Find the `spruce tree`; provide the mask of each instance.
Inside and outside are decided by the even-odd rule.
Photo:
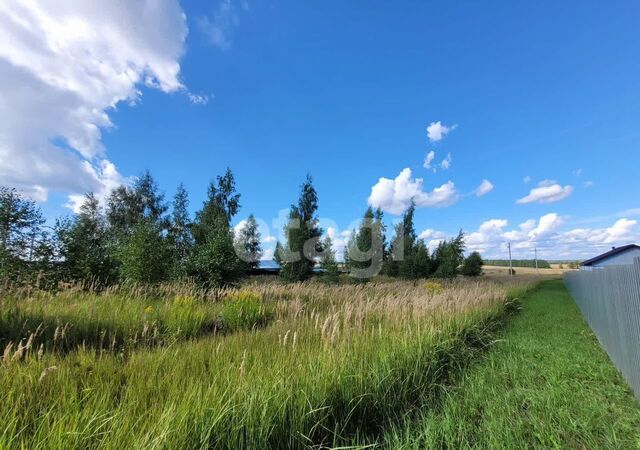
[[[414,226],[415,205],[412,201],[410,205],[403,215],[402,226],[399,228],[402,233],[402,240],[401,238],[403,258],[399,263],[398,272],[400,277],[408,279],[415,279],[417,275],[415,256],[417,238]]]
[[[428,248],[423,239],[418,239],[412,257],[412,262],[413,268],[412,279],[428,278],[431,274],[432,266]]]
[[[434,262],[435,266],[434,276],[440,278],[454,278],[458,273],[458,269],[464,260],[464,250],[465,246],[464,239],[464,234],[461,230],[455,238],[441,242],[434,253]]]
[[[475,277],[482,274],[482,267],[484,263],[480,253],[474,251],[465,258],[461,271],[462,275]]]
[[[365,281],[378,274],[382,268],[384,251],[384,247],[382,223],[380,216],[376,217],[371,207],[366,210],[358,231],[349,249],[350,265],[350,272],[353,277]]]

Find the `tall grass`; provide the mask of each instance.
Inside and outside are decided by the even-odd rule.
[[[197,334],[200,338],[166,341],[157,347],[144,346],[125,353],[100,351],[99,346],[79,345],[67,354],[32,348],[17,357],[13,348],[3,356],[0,368],[0,424],[0,448],[297,448],[345,445],[355,441],[373,442],[387,424],[399,420],[419,407],[437,401],[450,376],[461,369],[492,340],[510,306],[510,286],[492,282],[456,282],[435,290],[422,284],[394,283],[342,286],[309,285],[252,285],[250,294],[236,290],[208,292],[183,305],[175,301],[175,293],[168,286],[152,306],[147,296],[122,297],[116,292],[88,295],[76,293],[68,305],[60,302],[66,293],[26,301],[41,304],[24,306],[16,299],[6,300],[10,307],[23,311],[41,311],[40,316],[73,318],[73,324],[109,324],[114,327],[133,321],[120,329],[136,329],[139,308],[153,306],[159,318],[168,318],[173,307],[191,308],[219,321],[226,315],[233,333]],[[114,301],[117,315],[102,304]],[[113,317],[109,323],[95,318]],[[94,311],[86,316],[79,311]]]

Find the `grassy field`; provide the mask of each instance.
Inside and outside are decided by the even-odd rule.
[[[463,280],[447,284],[394,282],[331,286],[318,283],[283,285],[276,283],[251,284],[240,290],[198,291],[187,286],[119,287],[99,293],[70,289],[54,294],[28,290],[2,292],[0,304],[0,337],[4,351],[0,360],[0,448],[299,448],[348,445],[354,442],[376,442],[388,426],[426,405],[438,404],[444,387],[492,341],[519,296],[531,285],[528,279],[511,280]]]
[[[509,323],[502,338],[479,364],[466,371],[457,385],[448,389],[444,403],[438,408],[425,411],[420,421],[407,421],[386,434],[386,447],[407,449],[430,448],[588,448],[630,449],[640,447],[640,406],[597,342],[560,280],[546,282],[523,303],[523,311]]]

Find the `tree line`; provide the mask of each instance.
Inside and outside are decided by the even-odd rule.
[[[127,281],[146,283],[190,279],[206,287],[216,287],[235,283],[256,269],[263,254],[258,224],[252,213],[235,232],[231,225],[241,206],[233,173],[229,169],[209,184],[206,199],[193,218],[188,214],[189,200],[187,190],[180,184],[171,200],[167,201],[149,171],[145,172],[129,186],[119,186],[109,194],[103,207],[94,193],[87,193],[77,214],[57,219],[53,227],[46,226],[42,212],[35,202],[25,198],[14,188],[0,186],[0,278],[15,280],[29,280],[36,276],[51,281],[86,281],[104,285]],[[461,231],[455,238],[440,242],[431,255],[425,242],[417,237],[413,223],[415,207],[412,203],[395,227],[392,241],[387,243],[382,210],[367,209],[358,229],[354,230],[346,247],[343,265],[337,261],[332,241],[319,226],[318,197],[311,177],[307,176],[301,187],[298,201],[291,206],[282,242],[277,241],[274,258],[281,266],[280,276],[288,281],[305,281],[319,270],[324,280],[337,282],[340,272],[347,270],[355,279],[365,281],[380,273],[393,277],[412,279],[430,277],[451,278],[460,273],[472,276],[481,274],[482,259],[476,251],[464,259],[464,236]]]

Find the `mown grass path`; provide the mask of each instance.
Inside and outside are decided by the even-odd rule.
[[[523,302],[522,311],[510,321],[501,339],[478,364],[469,368],[448,394],[441,407],[425,413],[420,420],[388,432],[384,446],[390,448],[599,448],[625,449],[640,448],[640,404],[601,348],[560,279],[545,282]]]

